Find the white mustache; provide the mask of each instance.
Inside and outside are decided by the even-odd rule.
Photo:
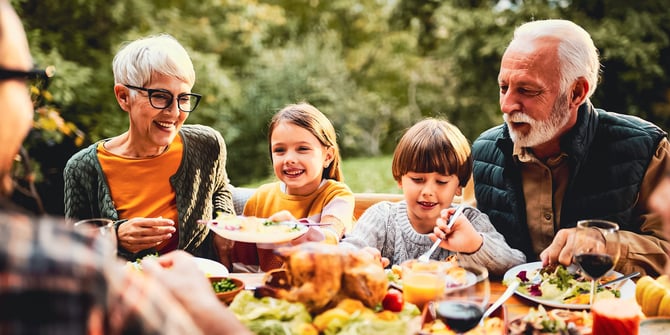
[[[524,113],[520,112],[515,112],[517,113],[509,114],[503,114],[503,118],[505,122],[521,122],[525,123],[534,124],[536,120]]]

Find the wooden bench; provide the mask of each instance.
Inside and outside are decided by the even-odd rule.
[[[357,220],[362,215],[365,210],[374,204],[381,201],[391,201],[393,202],[403,200],[404,198],[403,194],[383,193],[354,193],[355,201],[354,216]],[[232,190],[236,213],[241,214],[247,199],[252,195],[255,189],[251,188],[246,188],[236,187]],[[464,202],[469,205],[474,206],[474,192],[471,180],[463,191],[463,196],[458,196],[454,198],[454,203],[459,203]]]
[[[404,199],[403,194],[381,193],[354,193],[355,201],[354,215],[357,220],[365,210],[374,204],[381,201],[399,201]],[[234,187],[232,190],[235,209],[236,213],[239,214],[243,213],[244,205],[247,200],[253,193],[256,190],[252,188]]]
[[[402,194],[382,193],[355,193],[354,195],[355,199],[354,216],[357,220],[361,216],[366,209],[380,201],[389,201],[394,202],[399,201],[404,199],[404,196]]]

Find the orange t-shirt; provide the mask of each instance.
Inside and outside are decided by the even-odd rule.
[[[129,158],[116,155],[104,148],[103,141],[97,145],[97,154],[111,192],[111,196],[120,219],[129,219],[137,217],[154,218],[160,217],[174,220],[177,230],[170,239],[155,247],[161,254],[178,248],[178,213],[176,203],[176,194],[170,182],[170,177],[175,174],[180,165],[183,152],[183,144],[181,136],[177,135],[166,151],[161,155],[149,158]]]

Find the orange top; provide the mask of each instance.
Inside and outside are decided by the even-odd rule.
[[[183,152],[183,144],[182,139],[179,134],[163,154],[149,158],[129,158],[120,156],[107,151],[101,141],[97,147],[97,154],[110,189],[111,196],[120,219],[129,219],[137,217],[150,218],[155,218],[159,217],[171,219],[176,223],[178,223],[178,216],[175,191],[170,183],[170,177],[176,173],[180,165]],[[169,239],[155,248],[162,253],[176,249],[178,245],[178,225],[176,224],[177,232]]]

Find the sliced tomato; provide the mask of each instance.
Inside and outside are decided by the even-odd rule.
[[[404,306],[404,301],[402,292],[396,289],[392,288],[389,289],[382,302],[382,307],[387,310],[394,312],[398,312],[402,310]]]

